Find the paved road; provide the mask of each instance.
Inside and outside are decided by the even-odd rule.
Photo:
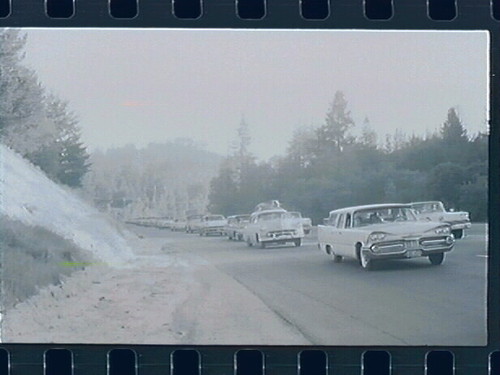
[[[243,285],[257,296],[281,318],[300,332],[313,345],[486,345],[486,224],[474,224],[467,237],[457,242],[453,252],[448,254],[444,264],[440,266],[431,266],[427,259],[395,260],[378,264],[373,272],[363,271],[353,259],[337,264],[317,249],[314,235],[307,236],[302,247],[282,246],[264,249],[250,248],[242,242],[233,242],[221,237],[202,238],[197,235],[149,228],[133,228],[145,236],[165,237],[188,254],[201,257],[221,271]],[[224,290],[220,290],[220,298],[224,299]]]

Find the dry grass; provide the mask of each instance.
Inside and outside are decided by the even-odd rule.
[[[0,217],[0,274],[2,305],[2,309],[8,309],[37,293],[39,289],[51,284],[58,285],[64,276],[68,276],[73,272],[84,268],[86,264],[92,261],[92,257],[88,252],[81,249],[71,242],[41,227],[32,227],[4,217]]]

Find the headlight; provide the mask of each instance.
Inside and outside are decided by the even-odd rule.
[[[450,232],[451,232],[449,227],[438,227],[440,228],[436,228],[435,231],[436,234],[450,234]]]
[[[374,232],[369,235],[369,240],[370,242],[379,241],[383,240],[386,236],[386,233],[380,232]]]

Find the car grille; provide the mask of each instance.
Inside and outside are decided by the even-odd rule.
[[[389,253],[397,253],[401,252],[405,250],[405,243],[402,241],[393,241],[389,242],[379,243],[372,246],[372,250],[373,250],[378,253],[382,254]]]
[[[419,242],[421,246],[424,250],[429,250],[435,248],[449,247],[451,244],[448,240],[448,236],[441,236],[437,237],[431,237],[420,239]]]
[[[278,231],[272,231],[268,233],[268,236],[275,238],[275,237],[286,236],[290,236],[294,235],[294,230],[282,230]]]

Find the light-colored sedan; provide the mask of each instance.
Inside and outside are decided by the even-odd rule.
[[[247,214],[241,215],[232,215],[227,217],[227,223],[225,229],[225,233],[228,237],[229,240],[236,240],[241,241],[243,238],[243,231],[249,222],[251,216]]]
[[[441,222],[419,221],[410,205],[406,204],[378,204],[343,208],[331,211],[324,225],[318,225],[318,245],[320,250],[333,257],[334,262],[340,262],[344,256],[357,259],[364,269],[371,269],[374,261],[390,259],[407,259],[427,256],[432,265],[439,265],[443,263],[446,252],[452,251],[455,241],[450,225]]]
[[[289,213],[291,217],[297,219],[300,223],[301,221],[303,228],[305,236],[306,235],[310,233],[312,229],[312,221],[310,218],[302,217],[302,215],[300,212],[294,211],[293,212],[289,212]]]
[[[174,231],[185,231],[186,229],[186,221],[184,220],[179,219],[175,219],[171,226],[171,230]]]
[[[471,223],[468,212],[462,211],[446,211],[444,204],[440,201],[427,201],[425,202],[414,202],[410,204],[416,214],[418,219],[428,221],[437,221],[446,223],[450,225],[455,238],[459,239],[465,236],[465,230],[471,228]]]
[[[260,246],[262,249],[271,244],[283,244],[293,242],[297,247],[301,245],[304,234],[302,223],[293,218],[286,210],[279,208],[273,209],[257,211],[251,214],[250,221],[244,230],[244,238],[248,246]]]
[[[206,215],[202,218],[199,233],[200,236],[206,236],[216,234],[220,236],[224,235],[224,229],[227,223],[226,218],[222,215]]]

